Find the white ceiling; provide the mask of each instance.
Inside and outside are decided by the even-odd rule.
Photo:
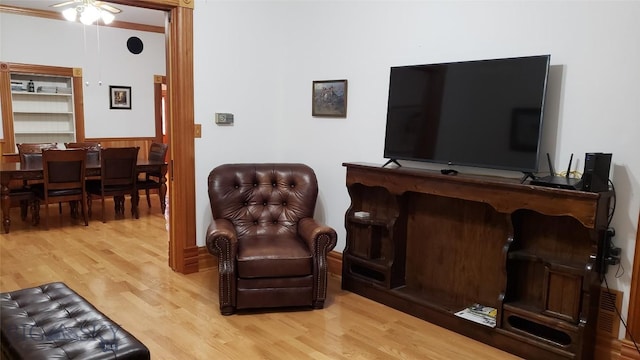
[[[122,12],[116,15],[116,21],[122,21],[141,24],[159,26],[164,26],[165,12],[157,10],[126,6],[117,4],[110,4],[122,10]],[[50,6],[55,4],[64,2],[67,0],[0,0],[0,5],[42,10],[48,11],[59,12],[71,6],[56,8]]]

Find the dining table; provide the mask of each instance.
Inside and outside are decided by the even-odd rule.
[[[0,163],[0,206],[2,210],[2,220],[5,233],[9,233],[11,224],[10,211],[11,201],[9,184],[14,180],[30,181],[35,180],[42,180],[44,177],[42,164],[27,165],[16,162]],[[167,190],[166,181],[166,176],[168,168],[168,162],[139,159],[136,165],[137,174],[150,172],[163,174],[160,178],[160,186],[159,193],[162,211],[164,213],[166,206],[166,194]],[[86,161],[85,177],[90,178],[99,178],[101,174],[101,166],[100,161]]]

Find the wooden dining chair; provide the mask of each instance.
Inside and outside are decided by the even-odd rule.
[[[49,204],[56,202],[60,203],[68,201],[72,204],[79,204],[81,209],[85,226],[88,226],[87,208],[86,210],[87,198],[85,180],[86,157],[87,153],[86,149],[57,150],[49,149],[42,150],[43,172],[44,181],[43,184],[34,185],[34,189],[40,200],[44,202],[45,208],[45,227],[49,229]],[[72,210],[72,214],[77,214],[77,211]]]
[[[92,200],[95,195],[101,197],[102,215],[102,221],[106,223],[105,208],[105,197],[113,196],[115,205],[115,213],[124,215],[124,200],[126,195],[130,195],[131,199],[131,209],[133,218],[139,218],[138,207],[138,196],[136,184],[136,166],[139,147],[124,147],[122,148],[102,148],[100,152],[101,173],[100,180],[91,180],[87,182],[88,202],[88,212],[90,217],[92,213]]]
[[[52,149],[57,149],[57,143],[21,143],[17,145],[21,166],[34,167],[38,167],[42,165],[42,154],[43,150]]]
[[[22,186],[14,186],[10,188],[10,195],[12,207],[19,206],[21,210],[21,219],[25,221],[30,209],[32,213],[32,224],[36,226],[39,222],[39,201],[32,187],[33,184],[42,183],[42,181],[25,181],[22,182]],[[42,153],[43,149],[57,149],[57,143],[19,143],[17,146],[21,167],[40,168],[42,165]]]
[[[150,190],[157,190],[160,197],[160,192],[159,190],[162,185],[161,179],[164,175],[159,172],[148,172],[144,174],[144,176],[138,178],[137,183],[138,190],[145,190],[146,199],[149,208],[151,208],[150,194]],[[151,161],[160,161],[164,162],[165,160],[168,149],[168,144],[160,143],[152,143],[149,149],[148,160]],[[160,203],[162,214],[165,214],[165,209],[162,205],[162,199],[160,199]]]
[[[100,160],[100,150],[101,146],[100,142],[69,142],[64,144],[66,149],[87,149],[87,164],[99,164]],[[74,215],[74,211],[78,209],[72,202],[70,204],[72,215]],[[99,179],[99,176],[94,176],[90,177],[87,177],[87,180],[95,179]],[[59,208],[59,212],[62,213],[62,207],[60,204]],[[77,215],[76,211],[75,215]]]
[[[90,163],[99,163],[101,145],[100,142],[70,142],[68,143],[64,143],[66,149],[70,149],[79,148],[87,150],[87,161]]]
[[[31,215],[32,225],[38,225],[39,221],[39,200],[32,188],[23,186],[11,187],[10,185],[9,189],[10,207],[20,207],[21,220],[26,221],[30,209],[31,211]]]

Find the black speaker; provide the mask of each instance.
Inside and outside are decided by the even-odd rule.
[[[585,165],[582,177],[583,191],[596,192],[601,192],[610,190],[608,182],[612,155],[611,153],[585,153]]]
[[[137,37],[133,36],[127,40],[127,47],[129,51],[133,54],[140,54],[143,50],[143,43],[141,39]]]

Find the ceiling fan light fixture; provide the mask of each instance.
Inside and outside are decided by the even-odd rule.
[[[85,25],[90,25],[101,19],[105,25],[112,23],[115,18],[114,13],[119,13],[121,10],[103,2],[92,0],[72,0],[54,5],[51,6],[57,7],[75,4],[75,6],[66,9],[62,11],[64,18],[69,21],[74,21],[78,20]]]
[[[100,18],[100,10],[95,7],[91,5],[87,6],[83,7],[85,8],[80,13],[80,22],[86,25],[90,25]]]
[[[106,11],[102,10],[101,13],[101,18],[104,24],[108,25],[109,24],[115,19],[115,16],[112,14]]]
[[[77,17],[77,12],[75,8],[68,8],[61,12],[66,20],[71,21],[75,21]]]

